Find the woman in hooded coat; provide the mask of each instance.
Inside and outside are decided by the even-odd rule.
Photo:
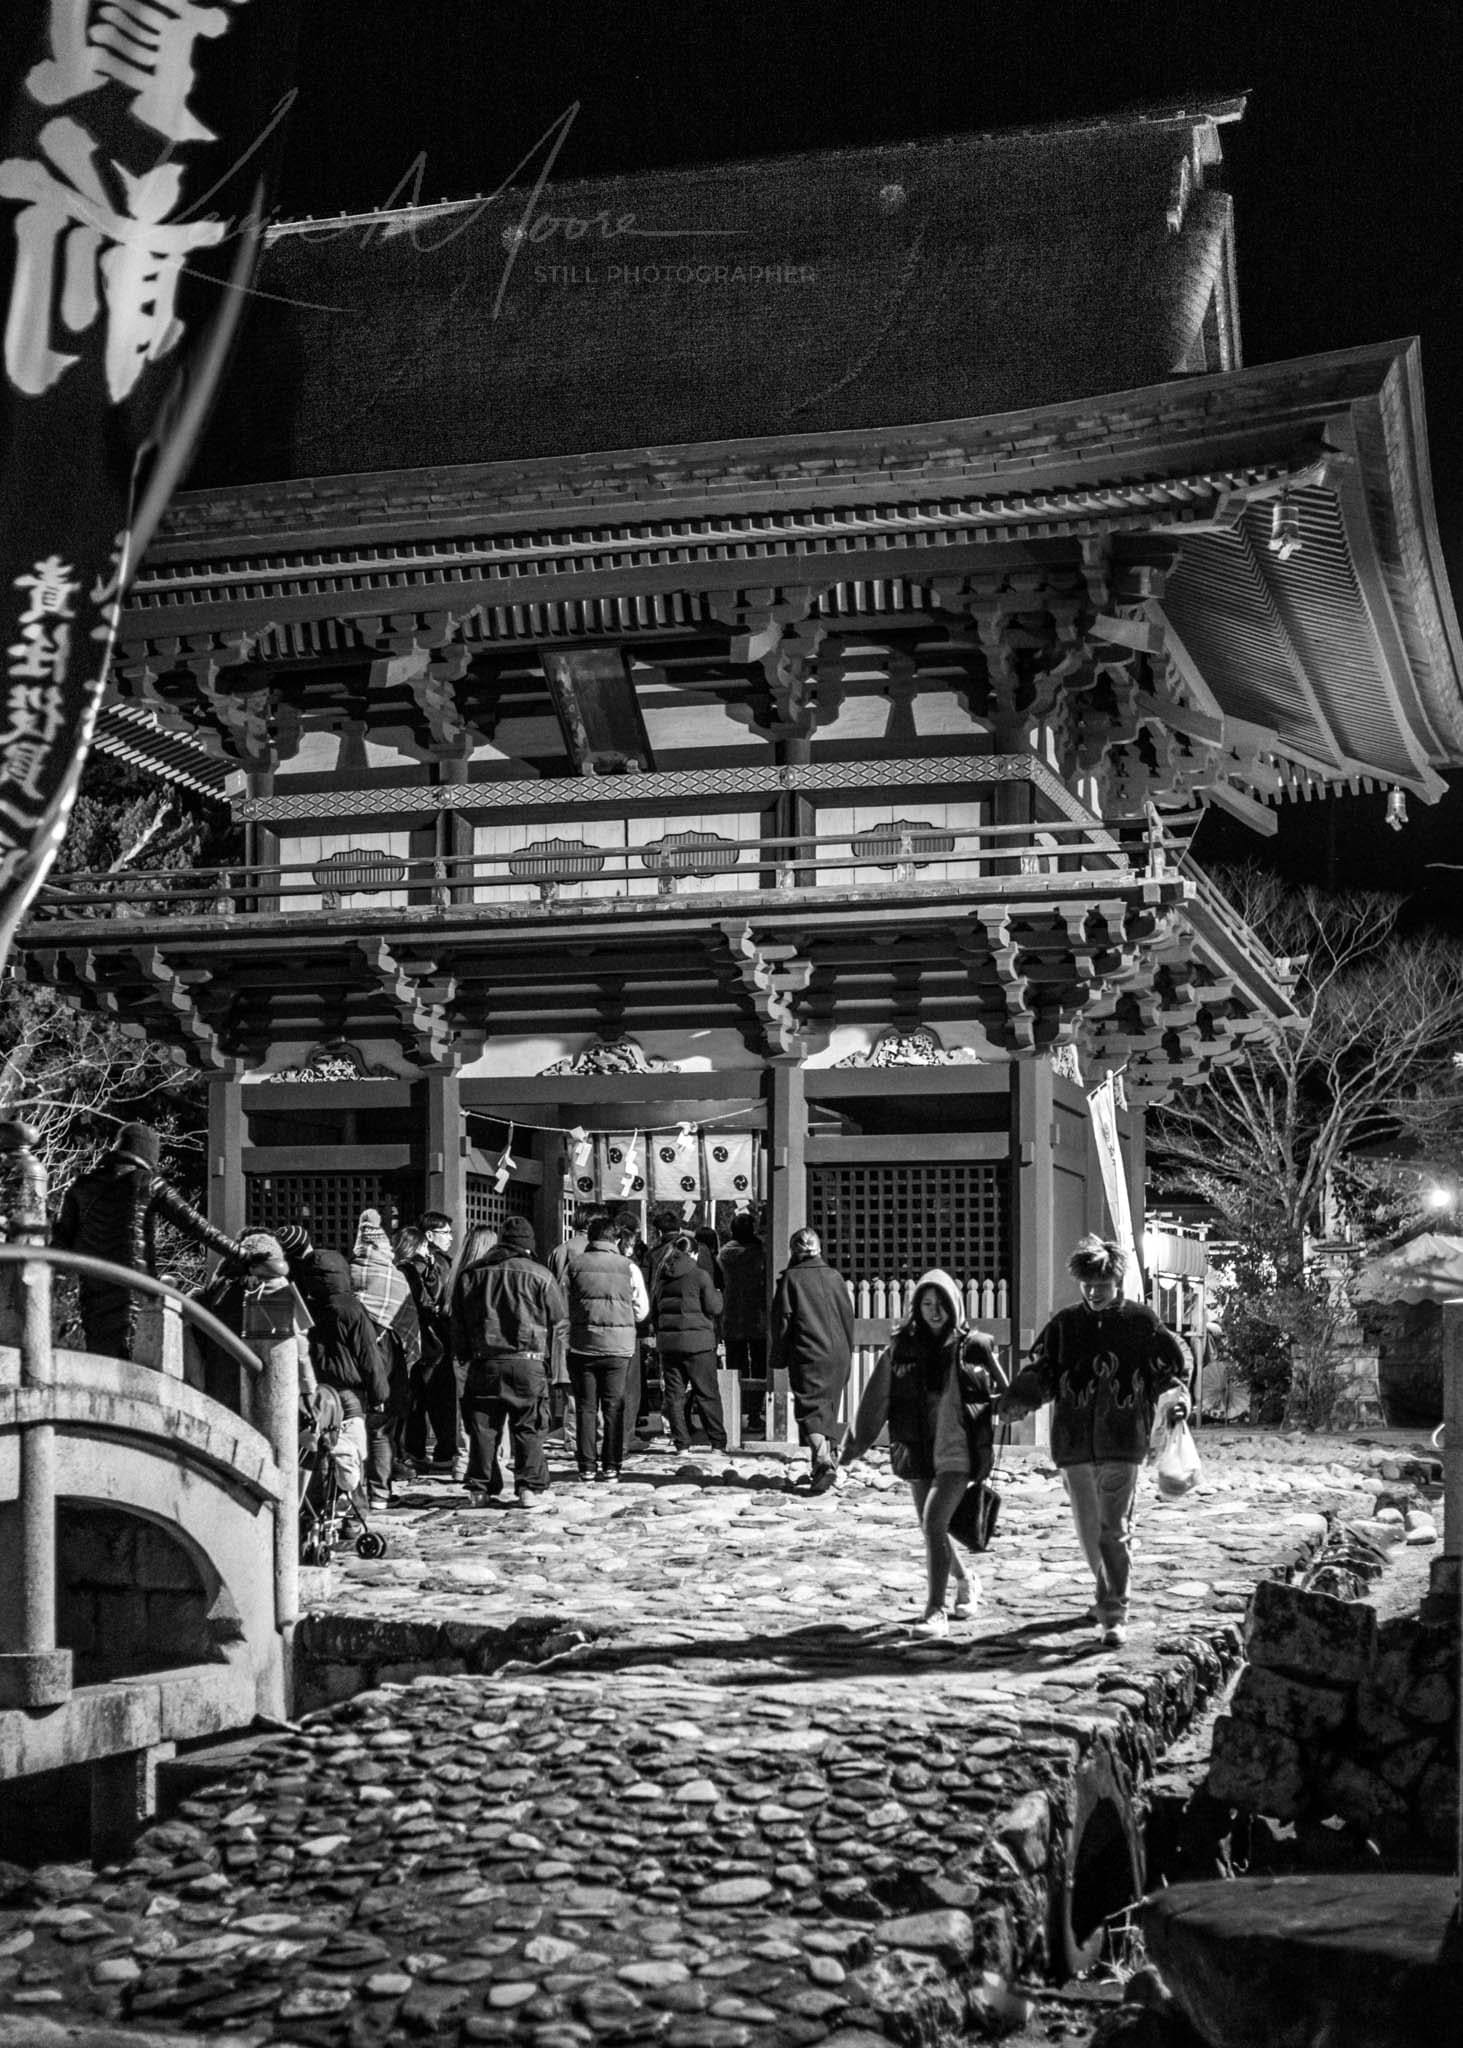
[[[908,1479],[926,1547],[927,1591],[925,1613],[915,1633],[935,1638],[949,1634],[945,1602],[949,1581],[955,1581],[954,1619],[967,1619],[978,1601],[979,1582],[967,1572],[949,1535],[950,1521],[971,1482],[985,1478],[993,1461],[993,1404],[1004,1383],[990,1338],[967,1328],[960,1288],[948,1274],[935,1268],[917,1281],[909,1315],[895,1330],[868,1383],[839,1463],[846,1468],[868,1449],[888,1422],[892,1470]]]

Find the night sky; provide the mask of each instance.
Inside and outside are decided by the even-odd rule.
[[[567,0],[305,0],[299,98],[288,125],[279,211],[320,215],[494,191],[576,106],[553,175],[570,177],[1002,127],[1113,111],[1136,104],[1248,92],[1247,118],[1222,130],[1226,181],[1236,200],[1242,340],[1249,364],[1420,334],[1440,532],[1456,591],[1463,591],[1463,170],[1457,123],[1463,92],[1463,11],[1451,0],[1111,0],[1080,6],[1057,0],[636,0],[619,6]],[[1281,808],[1281,833],[1268,846],[1216,814],[1205,820],[1195,851],[1208,862],[1264,853],[1299,878],[1409,891],[1411,917],[1463,925],[1463,874],[1428,873],[1428,861],[1463,860],[1463,773],[1448,800],[1431,810],[1412,799],[1404,832],[1384,828],[1382,795]],[[1073,305],[1073,319],[1101,318],[1101,309]]]

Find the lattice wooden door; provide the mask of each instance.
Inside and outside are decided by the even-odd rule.
[[[1009,1177],[1003,1164],[986,1162],[969,1164],[854,1165],[810,1168],[807,1177],[807,1219],[822,1239],[825,1257],[849,1280],[912,1279],[936,1266],[963,1280],[1008,1277],[1010,1260]]]
[[[349,1252],[354,1243],[360,1211],[368,1207],[376,1207],[389,1230],[394,1213],[402,1207],[402,1187],[399,1175],[363,1171],[312,1174],[308,1172],[245,1176],[245,1211],[247,1228],[273,1230],[292,1223],[304,1224],[317,1248]],[[415,1203],[408,1202],[402,1213],[414,1215]]]
[[[515,1215],[534,1218],[537,1190],[529,1184],[510,1180],[501,1195],[496,1192],[494,1179],[488,1176],[469,1173],[466,1177],[466,1214],[462,1228],[487,1227],[499,1231],[506,1217]]]

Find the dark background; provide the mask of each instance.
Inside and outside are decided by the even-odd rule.
[[[304,0],[298,100],[289,119],[278,211],[312,216],[488,192],[507,182],[553,124],[578,105],[553,175],[562,178],[1067,119],[1141,104],[1249,93],[1246,119],[1222,130],[1226,182],[1235,196],[1244,359],[1253,364],[1413,334],[1421,336],[1440,536],[1456,589],[1463,588],[1463,170],[1457,122],[1463,83],[1463,10],[1452,0],[1088,0],[633,0],[614,6],[573,0]],[[1382,887],[1409,893],[1409,920],[1463,926],[1463,873],[1428,872],[1428,862],[1463,860],[1463,773],[1435,808],[1409,798],[1410,823],[1398,833],[1384,827],[1382,794],[1281,807],[1279,835],[1267,843],[1215,813],[1206,818],[1195,849],[1206,862],[1258,856],[1324,885]],[[1102,319],[1101,306],[1072,305],[1072,319]]]

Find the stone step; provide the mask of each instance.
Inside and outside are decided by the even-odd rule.
[[[1141,1916],[1148,1953],[1169,1991],[1208,2048],[1274,2048],[1277,2042],[1325,2042],[1327,2048],[1434,2048],[1455,2035],[1460,1985],[1454,1945],[1452,1967],[1444,1968],[1439,1955],[1459,1898],[1456,1877],[1388,1874],[1263,1877],[1173,1886],[1146,1901]]]

